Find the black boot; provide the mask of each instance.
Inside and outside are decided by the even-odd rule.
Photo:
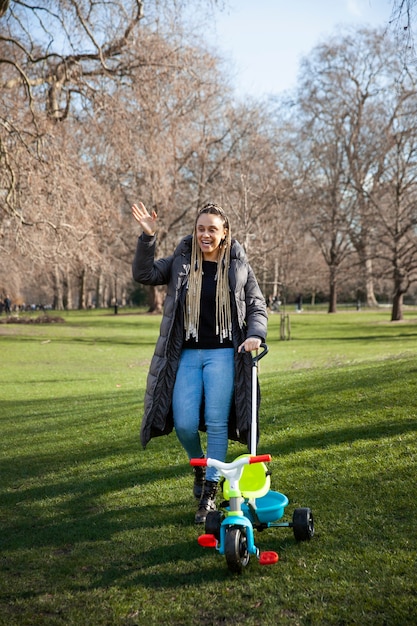
[[[195,523],[200,524],[205,523],[208,512],[216,510],[215,499],[218,483],[213,481],[209,481],[205,480],[204,486],[199,505],[197,512],[195,516]]]
[[[194,475],[193,494],[196,499],[200,500],[202,495],[205,478],[206,468],[199,466],[193,467]]]

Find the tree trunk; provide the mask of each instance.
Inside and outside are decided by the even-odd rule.
[[[110,296],[109,294],[110,292],[108,283],[106,282],[103,288],[103,306],[104,308],[109,307],[111,303],[110,300]]]
[[[86,273],[85,269],[83,269],[80,275],[79,280],[79,290],[78,305],[78,309],[81,310],[86,309],[86,288],[85,290],[86,282]]]
[[[262,284],[261,288],[264,295],[266,298],[267,293],[266,278],[267,278],[266,273],[266,266],[264,265],[262,269]]]
[[[274,266],[274,276],[273,293],[273,297],[278,297],[279,289],[279,264],[278,259],[275,259]]]
[[[397,264],[398,257],[396,257],[395,261],[395,266],[393,274],[393,284],[394,288],[392,310],[391,317],[391,321],[401,321],[403,318],[403,297],[407,290],[408,285],[406,286],[405,274],[402,268]]]
[[[63,291],[58,265],[56,263],[54,267],[53,278],[54,295],[53,298],[53,310],[64,310]]]
[[[336,313],[337,307],[337,294],[336,267],[332,266],[330,269],[329,292],[329,304],[328,313]]]
[[[96,308],[104,308],[105,304],[104,303],[104,297],[103,280],[102,275],[100,272],[99,274],[96,281],[96,285],[95,304]]]
[[[72,289],[71,274],[68,267],[66,269],[66,304],[65,308],[69,310],[73,309],[73,296]]]
[[[373,274],[372,263],[372,259],[368,258],[365,261],[365,276],[366,298],[367,306],[372,308],[373,307],[378,307],[378,303],[376,299],[374,291]]]
[[[126,306],[127,302],[127,296],[126,289],[124,286],[121,291],[121,306],[124,307]]]
[[[149,299],[149,308],[148,312],[155,314],[161,314],[163,310],[163,305],[165,297],[165,287],[158,286],[154,286],[150,288]]]
[[[403,320],[403,294],[401,290],[396,290],[394,294],[393,300],[391,317],[391,321],[399,321]]]

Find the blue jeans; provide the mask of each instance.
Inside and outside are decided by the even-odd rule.
[[[207,433],[207,457],[222,461],[226,460],[228,441],[228,419],[234,391],[234,348],[220,348],[218,349],[184,349],[181,354],[173,394],[173,414],[175,430],[178,438],[189,458],[199,458],[204,456],[201,443],[199,430],[200,408],[204,396],[204,416]],[[220,475],[216,468],[207,468],[206,479],[212,481],[219,481]]]

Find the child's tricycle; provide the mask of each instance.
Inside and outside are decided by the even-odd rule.
[[[265,463],[271,461],[271,455],[256,455],[257,435],[257,412],[256,408],[257,392],[257,376],[258,362],[268,351],[266,344],[261,344],[263,351],[252,359],[252,413],[250,454],[241,455],[231,463],[226,463],[212,459],[191,459],[190,465],[216,467],[225,479],[223,485],[224,505],[220,510],[208,512],[205,527],[205,534],[201,535],[198,541],[201,546],[216,548],[219,553],[225,556],[229,571],[240,573],[249,562],[251,553],[257,557],[261,565],[269,565],[278,562],[278,553],[268,551],[261,553],[254,543],[254,529],[259,531],[273,527],[292,527],[296,541],[310,540],[314,533],[313,515],[309,508],[296,508],[293,514],[292,522],[280,522],[289,499],[282,493],[270,490],[270,474]]]

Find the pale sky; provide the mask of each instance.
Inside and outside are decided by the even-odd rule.
[[[236,93],[240,97],[247,95],[257,97],[280,93],[295,86],[300,59],[307,54],[320,41],[337,32],[341,25],[351,25],[377,27],[388,26],[394,0],[227,0],[227,8],[220,12],[216,12],[217,27],[210,37],[222,55],[230,60],[230,66],[234,68]]]

